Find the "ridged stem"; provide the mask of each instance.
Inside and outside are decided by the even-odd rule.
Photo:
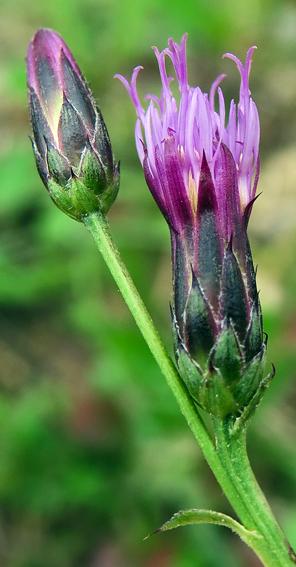
[[[214,425],[216,440],[214,444],[198,412],[161,340],[148,312],[127,270],[111,237],[108,223],[103,215],[99,213],[94,213],[84,218],[84,224],[90,232],[139,328],[159,367],[175,397],[180,408],[212,471],[233,508],[247,529],[256,531],[263,537],[256,539],[255,543],[252,537],[248,543],[262,561],[266,567],[295,567],[295,563],[287,545],[285,539],[272,514],[255,480],[248,461],[243,438],[230,439],[228,430],[222,421],[215,421]]]
[[[296,559],[295,555],[278,524],[264,495],[258,484],[253,472],[248,458],[246,446],[246,432],[245,430],[236,435],[232,435],[230,425],[228,421],[217,418],[213,420],[217,453],[234,488],[235,488],[240,505],[240,511],[236,510],[245,527],[250,530],[254,530],[262,536],[261,542],[256,543],[256,551],[263,563],[269,567],[291,566],[295,567]]]

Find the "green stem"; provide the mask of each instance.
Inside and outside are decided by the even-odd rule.
[[[227,438],[225,429],[215,424],[216,446],[214,445],[210,436],[170,357],[166,351],[149,314],[112,240],[108,223],[104,216],[99,213],[94,213],[84,218],[84,223],[92,235],[98,249],[102,255],[118,287],[138,326],[178,403],[181,411],[185,418],[207,461],[222,489],[237,514],[250,530],[256,529],[261,536],[256,543],[252,540],[249,544],[261,559],[266,567],[290,567],[295,564],[290,557],[284,537],[276,523],[266,502],[263,507],[261,493],[252,474],[245,454],[243,464],[240,468],[234,448],[235,444]],[[240,455],[243,457],[243,449],[240,445]],[[257,501],[250,503],[250,499]],[[268,528],[264,528],[267,521]],[[244,467],[247,467],[244,475]]]
[[[147,310],[127,270],[120,257],[118,250],[112,240],[110,233],[109,226],[106,219],[97,212],[88,216],[84,219],[84,223],[94,238],[96,245],[103,257],[122,295],[134,318],[136,323],[162,372],[170,388],[177,399],[180,409],[207,459],[208,463],[213,470],[221,466],[212,441],[197,411],[195,406],[178,374],[176,369],[164,346]]]
[[[225,420],[214,418],[213,422],[216,442],[217,453],[237,493],[241,508],[239,515],[246,528],[256,530],[263,538],[259,544],[256,544],[256,551],[263,563],[269,567],[290,566],[295,566],[296,558],[276,520],[264,495],[256,480],[248,458],[246,446],[246,430],[234,436],[231,433],[231,429],[229,423]]]

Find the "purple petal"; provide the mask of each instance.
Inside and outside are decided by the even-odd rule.
[[[225,109],[224,97],[220,84],[226,75],[219,75],[211,87],[210,94],[203,93],[199,87],[190,87],[188,83],[186,55],[186,33],[179,44],[172,39],[168,39],[168,47],[161,51],[153,47],[158,64],[162,89],[160,97],[150,94],[145,97],[149,102],[148,109],[143,108],[137,89],[137,77],[141,67],[135,67],[130,83],[120,75],[116,75],[124,85],[135,107],[138,118],[136,126],[136,146],[142,165],[144,161],[143,144],[146,148],[147,154],[145,158],[146,177],[149,181],[149,186],[158,187],[157,194],[162,193],[167,215],[179,227],[195,214],[200,185],[200,175],[203,168],[202,160],[204,154],[219,203],[219,213],[225,235],[229,234],[234,208],[238,208],[242,213],[248,202],[254,197],[258,179],[258,162],[260,129],[257,108],[250,95],[249,84],[249,77],[254,47],[249,49],[244,64],[233,54],[224,54],[238,66],[241,79],[239,100],[238,105],[231,100],[229,112]],[[178,85],[180,94],[179,99],[175,98],[170,87],[171,78],[166,70],[166,57],[170,58]],[[218,94],[218,108],[214,109],[216,93]],[[231,206],[226,203],[231,193]],[[228,113],[228,121],[226,125],[225,118]]]
[[[184,182],[181,170],[179,158],[174,136],[170,135],[164,140],[164,155],[166,176],[168,183],[168,187],[171,199],[171,203],[172,211],[174,211],[175,221],[175,225],[178,230],[192,222],[192,208]]]
[[[140,101],[139,96],[137,90],[137,79],[139,72],[144,68],[141,66],[137,66],[133,71],[130,84],[121,74],[115,74],[114,77],[120,80],[126,89],[135,107],[137,113],[140,118],[143,115],[144,111]]]
[[[219,210],[219,214],[223,236],[226,242],[229,242],[232,236],[236,231],[237,225],[241,216],[240,213],[240,205],[236,165],[234,159],[230,151],[225,144],[222,143],[218,155],[215,166],[215,183],[217,194],[217,198]]]

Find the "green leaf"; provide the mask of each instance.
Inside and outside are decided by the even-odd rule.
[[[169,530],[188,525],[213,524],[229,528],[241,538],[246,544],[252,546],[253,539],[260,539],[262,536],[255,531],[248,530],[241,524],[229,516],[219,512],[201,509],[191,509],[187,510],[183,510],[176,513],[158,529],[154,533],[164,532]],[[146,539],[151,536],[148,535]]]

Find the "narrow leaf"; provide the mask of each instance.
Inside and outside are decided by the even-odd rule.
[[[219,512],[201,509],[190,509],[188,510],[183,510],[176,513],[158,529],[154,533],[164,532],[169,530],[188,525],[212,524],[226,527],[230,529],[235,533],[248,545],[252,546],[252,540],[263,537],[255,531],[248,530],[241,524],[229,516]]]

